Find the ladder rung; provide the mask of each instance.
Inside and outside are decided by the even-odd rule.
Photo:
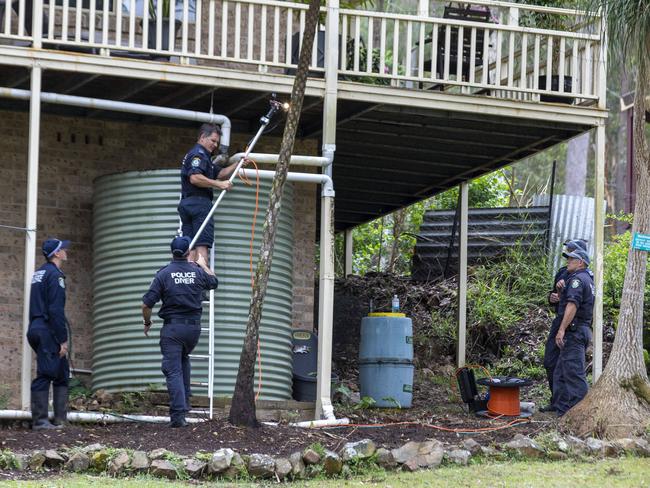
[[[190,384],[193,386],[205,386],[205,387],[209,386],[209,383],[207,382],[191,382]]]
[[[201,329],[202,333],[204,331],[210,331],[210,328],[208,327],[202,327]]]
[[[208,355],[198,355],[190,354],[188,357],[191,359],[210,359],[210,356]]]
[[[210,303],[210,301],[209,300],[205,300],[201,302],[204,305],[209,305]]]

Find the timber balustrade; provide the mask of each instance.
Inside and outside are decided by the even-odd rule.
[[[599,65],[603,60],[599,16],[571,10],[485,0],[477,0],[469,4],[456,2],[435,4],[429,12],[378,12],[366,10],[339,9],[338,71],[340,80],[390,86],[406,90],[435,90],[463,94],[474,94],[518,100],[567,102],[593,106],[602,95]],[[268,0],[21,0],[0,0],[0,43],[28,47],[41,38],[43,48],[106,56],[160,60],[290,75],[297,65],[299,44],[305,26],[306,4]],[[325,33],[321,27],[312,51],[311,76],[324,77]],[[38,1],[42,4],[43,20],[39,26],[33,20]],[[325,24],[326,8],[321,8],[321,25]]]

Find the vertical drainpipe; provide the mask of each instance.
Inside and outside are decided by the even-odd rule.
[[[319,283],[318,350],[318,365],[315,419],[335,419],[331,401],[331,374],[334,284],[335,273],[334,266],[334,189],[323,184],[321,196],[320,259]],[[337,89],[339,38],[339,0],[327,0],[325,67],[325,89],[323,119],[323,142],[322,155],[328,159],[329,163],[322,171],[332,179],[332,163],[334,159],[336,130]]]
[[[41,89],[42,68],[34,64],[31,75],[31,91],[29,121],[27,189],[26,221],[24,271],[23,313],[22,361],[21,370],[21,400],[22,408],[26,410],[30,407],[30,389],[32,358],[32,352],[26,338],[27,331],[29,324],[29,300],[31,288],[31,281],[35,266],[36,238],[38,185],[39,156]],[[41,4],[37,0],[36,4]]]
[[[457,346],[457,367],[463,367],[466,362],[466,340],[467,286],[467,258],[468,236],[468,182],[463,182],[460,186],[460,215],[459,238],[459,271],[458,294],[458,323]]]
[[[595,300],[593,314],[593,383],[597,381],[602,372],[603,364],[602,358],[603,344],[603,270],[604,248],[604,226],[605,210],[604,206],[605,190],[605,142],[606,138],[604,120],[596,128],[596,157],[595,168],[594,243],[594,272]],[[598,109],[606,110],[606,82],[607,44],[607,35],[604,19],[605,11],[601,9],[601,28],[602,38],[598,71]]]

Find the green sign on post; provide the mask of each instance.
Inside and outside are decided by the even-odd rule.
[[[650,251],[650,235],[647,234],[635,233],[633,238],[632,245],[633,249],[644,251]]]

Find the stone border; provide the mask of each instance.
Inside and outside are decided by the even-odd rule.
[[[338,453],[327,450],[319,444],[314,444],[287,457],[274,457],[263,454],[242,455],[229,448],[223,448],[211,453],[198,453],[193,456],[182,456],[161,448],[148,452],[106,447],[100,444],[94,444],[79,448],[52,450],[41,450],[28,453],[15,453],[8,450],[0,450],[0,469],[7,470],[41,472],[46,470],[101,474],[117,477],[145,473],[161,478],[185,480],[192,479],[214,480],[218,479],[241,480],[257,479],[294,480],[320,477],[348,477],[355,474],[374,469],[414,471],[422,469],[434,469],[443,464],[467,465],[473,458],[502,460],[509,459],[541,459],[554,460],[614,457],[625,455],[650,457],[650,444],[646,438],[627,438],[614,441],[604,441],[594,438],[581,439],[571,436],[562,436],[556,433],[545,433],[534,439],[518,434],[509,442],[495,446],[483,446],[471,438],[464,439],[459,445],[447,445],[435,440],[407,443],[396,449],[377,448],[374,442],[367,439],[345,444]]]

